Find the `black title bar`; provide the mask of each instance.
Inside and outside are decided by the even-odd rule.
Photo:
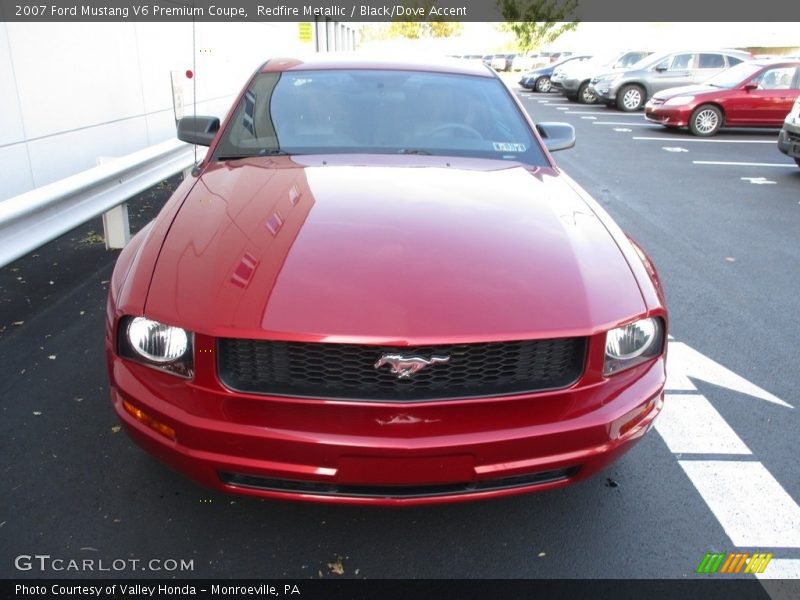
[[[309,0],[222,0],[206,1],[168,0],[135,2],[114,0],[0,0],[0,20],[10,22],[86,22],[99,21],[163,22],[178,21],[220,22],[300,22],[329,19],[342,22],[423,21],[502,22],[507,20],[495,0]],[[800,3],[795,0],[760,0],[756,3],[712,0],[670,0],[666,2],[650,2],[638,0],[561,0],[554,6],[567,8],[563,16],[552,20],[602,22],[640,22],[644,21],[699,22],[790,22],[800,20]],[[536,0],[510,0],[522,9]]]
[[[311,600],[418,600],[452,598],[463,600],[511,600],[591,598],[595,600],[673,600],[677,598],[686,600],[770,600],[767,592],[757,579],[732,579],[721,576],[712,576],[707,579],[675,580],[367,580],[341,579],[281,580],[135,580],[70,579],[66,580],[3,580],[0,586],[0,597],[7,599],[70,600],[93,598],[103,600],[130,598],[218,600],[224,598],[240,600],[250,599]],[[781,581],[783,591],[792,593],[794,598],[800,597],[800,581]]]

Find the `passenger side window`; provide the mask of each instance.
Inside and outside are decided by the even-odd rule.
[[[740,64],[743,60],[737,57],[731,56],[727,56],[728,67],[733,66]]]
[[[701,53],[699,56],[699,60],[698,69],[712,69],[725,68],[725,60],[723,56],[719,54],[705,53]]]

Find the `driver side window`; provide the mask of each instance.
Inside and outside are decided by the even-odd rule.
[[[757,89],[772,90],[786,90],[790,89],[791,83],[794,76],[795,67],[780,67],[765,71],[759,76],[755,78],[752,82],[757,84]]]

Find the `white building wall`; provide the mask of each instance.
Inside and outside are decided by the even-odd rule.
[[[192,51],[192,22],[169,23],[0,23],[0,165],[0,201],[95,166],[99,157],[121,156],[176,136],[171,71],[178,71],[186,114],[191,114],[194,85],[197,93],[197,113],[223,117],[249,75],[270,56],[300,55],[315,52],[316,42],[299,42],[298,23],[196,23],[195,28],[195,62]],[[193,80],[184,77],[187,68],[196,72]],[[323,39],[319,51],[326,51]]]

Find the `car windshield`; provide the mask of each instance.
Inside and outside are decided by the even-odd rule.
[[[254,78],[226,126],[213,156],[218,160],[281,154],[413,154],[486,158],[543,166],[548,164],[527,122],[505,86],[496,78],[456,74],[393,70],[325,70],[259,74]]]
[[[727,89],[731,89],[760,70],[763,65],[744,62],[715,75],[703,82],[706,85]]]
[[[569,56],[561,59],[552,65],[549,66],[554,68],[574,61],[577,62],[581,62],[591,60],[591,55],[579,55],[577,56]]]
[[[626,68],[626,70],[633,71],[645,69],[657,63],[662,60],[666,57],[671,55],[671,53],[657,53],[655,54],[651,54],[642,58],[638,61]]]

